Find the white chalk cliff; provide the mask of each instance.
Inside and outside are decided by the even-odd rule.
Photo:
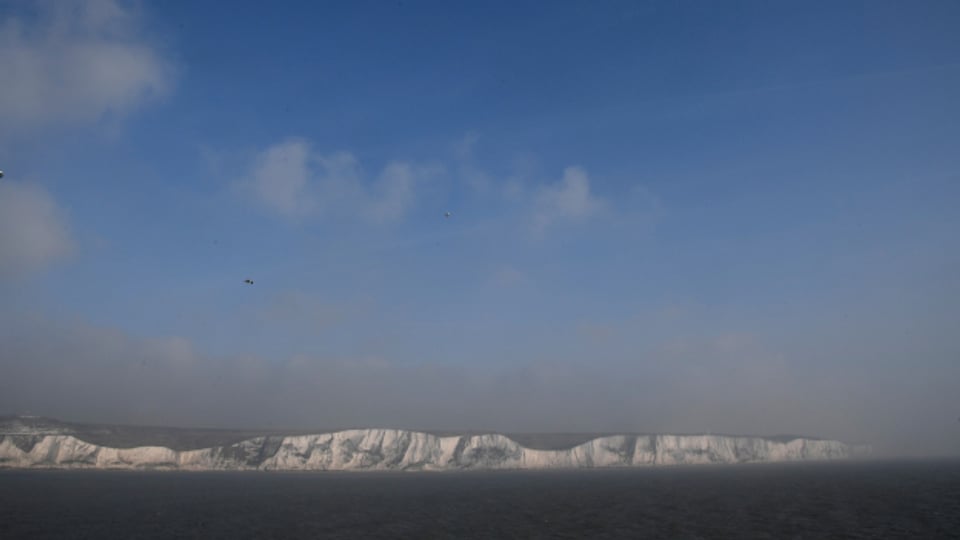
[[[526,469],[627,467],[696,464],[718,464],[845,459],[856,453],[856,448],[838,441],[801,438],[789,440],[713,435],[623,435],[600,437],[568,449],[544,450],[527,448],[503,435],[436,436],[428,433],[391,429],[359,429],[312,435],[257,437],[226,446],[178,451],[160,446],[116,448],[91,444],[68,434],[0,434],[0,467],[21,468],[123,469],[154,470],[390,470]]]

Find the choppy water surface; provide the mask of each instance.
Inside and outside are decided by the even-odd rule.
[[[160,473],[85,471],[0,471],[0,538],[294,538],[828,538],[960,538],[960,460],[685,467],[656,469],[549,472],[404,473]]]

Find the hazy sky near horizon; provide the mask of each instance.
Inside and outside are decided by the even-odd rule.
[[[798,433],[872,443],[889,452],[958,454],[960,445],[960,4],[951,1],[777,2],[235,2],[229,3],[96,1],[0,2],[0,239],[0,413],[34,413],[72,420],[196,426],[329,427],[378,426],[473,430]]]

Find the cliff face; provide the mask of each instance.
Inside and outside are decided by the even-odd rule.
[[[623,435],[600,437],[568,449],[544,450],[526,448],[506,436],[496,434],[441,437],[425,433],[390,429],[362,429],[312,435],[255,437],[230,445],[179,451],[160,446],[115,448],[88,443],[68,434],[0,434],[0,468],[69,468],[197,470],[411,470],[520,469],[618,467],[843,459],[851,456],[856,449],[837,441],[799,438],[782,441],[753,437],[698,435]]]

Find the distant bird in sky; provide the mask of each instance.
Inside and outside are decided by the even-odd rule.
[[[448,211],[447,210],[444,214],[445,219],[446,218],[450,218],[452,216],[452,212]]]
[[[244,282],[245,283],[249,285],[253,285],[254,283],[254,281],[250,279],[245,279]]]

